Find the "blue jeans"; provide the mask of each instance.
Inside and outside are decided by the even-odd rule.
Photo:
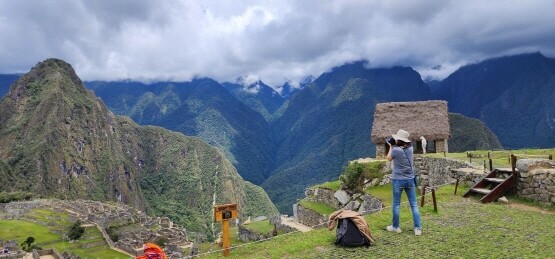
[[[421,229],[421,220],[416,198],[416,188],[414,179],[405,180],[401,180],[393,179],[393,205],[392,209],[393,213],[393,222],[392,226],[396,228],[399,227],[399,219],[400,211],[401,195],[403,190],[405,190],[412,212],[413,220],[415,229]]]

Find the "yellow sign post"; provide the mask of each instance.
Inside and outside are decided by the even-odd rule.
[[[229,224],[229,220],[237,218],[237,204],[225,204],[223,205],[218,205],[214,207],[214,220],[217,222],[222,222],[222,238],[223,256],[230,256],[230,245]]]

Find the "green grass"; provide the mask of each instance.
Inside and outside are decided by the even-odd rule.
[[[555,213],[531,211],[499,203],[482,204],[476,198],[461,198],[466,187],[459,188],[457,196],[453,194],[455,186],[449,185],[437,190],[438,212],[434,212],[430,196],[426,196],[426,204],[421,210],[424,235],[417,238],[412,232],[412,220],[410,209],[405,202],[401,207],[401,234],[391,233],[384,230],[387,225],[391,224],[391,209],[387,208],[380,212],[365,216],[376,242],[374,246],[367,248],[344,248],[333,245],[335,238],[335,230],[317,229],[309,232],[278,236],[272,240],[247,245],[232,250],[231,257],[238,258],[393,258],[397,257],[410,258],[521,258],[531,257],[536,258],[552,258],[555,253],[555,235],[553,235],[555,227]],[[388,190],[385,186],[383,189],[374,189],[376,195],[386,195]],[[211,258],[220,257],[222,253],[215,253],[207,256]]]
[[[274,225],[270,224],[269,220],[263,220],[265,221],[260,221],[252,222],[249,224],[244,225],[244,227],[250,230],[261,234],[266,235],[272,232],[274,228]]]
[[[531,158],[540,158],[547,159],[549,155],[555,156],[555,149],[521,149],[519,150],[480,150],[457,153],[447,153],[446,156],[450,158],[462,160],[470,162],[470,158],[467,157],[467,153],[471,153],[473,157],[471,162],[482,165],[485,161],[489,168],[488,153],[489,152],[492,158],[493,166],[496,167],[510,167],[509,157],[512,152],[518,159]],[[443,153],[430,153],[424,156],[435,157],[444,157]]]
[[[335,211],[337,210],[327,204],[323,203],[312,202],[304,200],[300,200],[302,201],[299,201],[299,204],[305,208],[310,209],[322,215],[329,215]]]
[[[99,230],[95,227],[87,227],[82,238],[72,243],[62,240],[62,236],[54,233],[50,230],[57,229],[68,230],[72,222],[67,221],[67,214],[63,213],[57,213],[51,210],[34,210],[30,213],[29,217],[49,224],[53,226],[45,226],[26,220],[0,220],[0,239],[7,240],[16,240],[19,245],[30,236],[35,237],[35,241],[44,249],[53,248],[61,253],[66,250],[83,258],[130,258],[127,255],[111,249],[105,242]],[[103,245],[93,247],[86,249],[81,248],[82,244],[92,243],[100,241],[104,241]]]
[[[341,183],[340,180],[336,180],[336,181],[327,182],[317,185],[316,185],[310,188],[320,188],[327,189],[335,191],[339,190],[340,188]]]

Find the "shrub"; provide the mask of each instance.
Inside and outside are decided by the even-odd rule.
[[[382,177],[389,172],[384,171],[385,161],[373,161],[373,162],[361,164],[362,163],[355,162],[348,165],[343,173],[339,178],[341,183],[341,188],[350,191],[354,193],[362,193],[364,189],[364,179],[384,178]]]
[[[76,240],[80,238],[83,234],[85,230],[82,226],[81,228],[81,223],[78,219],[71,227],[68,236],[70,240]]]

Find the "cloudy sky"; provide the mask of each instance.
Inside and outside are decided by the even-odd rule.
[[[169,80],[189,80],[195,76],[210,77],[220,81],[234,81],[239,77],[262,80],[273,86],[280,85],[287,81],[296,82],[310,76],[317,76],[335,66],[358,60],[367,60],[370,67],[411,66],[421,73],[424,78],[443,78],[460,66],[498,56],[539,51],[549,57],[555,57],[555,0],[506,0],[502,1],[464,0],[423,0],[419,1],[401,0],[350,0],[322,1],[300,0],[296,1],[278,0],[271,1],[185,0],[0,0],[0,73],[26,72],[38,62],[50,57],[60,58],[72,64],[83,80],[115,80],[130,79],[144,81]]]

